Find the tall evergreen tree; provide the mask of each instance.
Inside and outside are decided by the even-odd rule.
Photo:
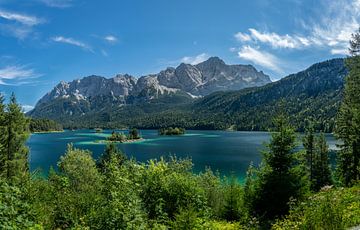
[[[276,129],[272,134],[271,140],[268,146],[268,151],[264,152],[264,158],[261,167],[258,172],[258,177],[255,182],[254,195],[254,199],[250,206],[253,210],[251,211],[257,216],[266,220],[272,220],[287,213],[289,208],[288,203],[291,198],[297,198],[301,196],[302,192],[302,181],[295,168],[296,161],[295,160],[294,153],[296,145],[296,135],[293,128],[290,126],[286,116],[282,114],[274,119]]]
[[[7,159],[6,155],[5,146],[5,130],[6,132],[5,125],[5,110],[4,97],[1,93],[0,95],[0,175],[3,175],[4,171],[3,170],[5,167],[6,159]]]
[[[29,151],[26,145],[26,141],[29,135],[28,127],[29,123],[28,119],[25,116],[20,105],[17,102],[14,94],[11,94],[10,101],[5,110],[4,123],[4,132],[1,138],[1,142],[4,147],[2,158],[4,163],[4,169],[2,172],[3,176],[12,181],[22,178],[27,174],[28,170],[28,155]]]
[[[342,141],[340,147],[341,149],[338,156],[337,168],[338,176],[345,186],[350,186],[360,180],[360,58],[359,54],[360,40],[360,31],[353,35],[353,38],[350,42],[350,53],[353,55],[347,59],[346,63],[349,73],[346,79],[343,101],[339,110],[336,122],[336,137]]]
[[[331,185],[332,183],[331,171],[329,163],[329,155],[328,146],[326,142],[325,136],[322,132],[316,139],[316,148],[314,162],[314,177],[312,183],[312,188],[315,192],[316,191],[320,190],[323,186],[327,185]]]
[[[312,187],[314,178],[314,163],[315,145],[315,141],[314,128],[312,123],[310,123],[306,129],[306,133],[303,139],[303,145],[305,149],[306,153],[306,157],[307,165],[309,169],[309,178],[311,183],[311,187]]]

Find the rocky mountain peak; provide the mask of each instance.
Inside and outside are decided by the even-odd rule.
[[[38,102],[37,106],[48,104],[57,99],[68,100],[70,103],[81,104],[80,101],[84,101],[88,104],[95,103],[92,107],[95,108],[102,105],[99,101],[113,101],[124,104],[151,100],[170,95],[181,95],[189,98],[189,99],[208,95],[216,91],[237,90],[248,87],[260,86],[271,82],[269,77],[262,72],[257,71],[253,66],[245,65],[227,65],[224,61],[217,57],[212,57],[207,60],[196,65],[182,63],[175,68],[171,67],[165,69],[157,74],[152,74],[136,78],[128,74],[119,74],[112,78],[106,78],[101,76],[93,75],[69,82],[60,82],[52,91],[48,93]],[[86,111],[82,108],[81,111]]]

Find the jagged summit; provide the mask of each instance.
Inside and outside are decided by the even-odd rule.
[[[132,96],[136,96],[142,91],[150,88],[160,94],[169,93],[180,91],[196,96],[204,96],[219,90],[236,90],[248,87],[263,85],[270,82],[270,78],[261,71],[257,71],[252,65],[226,65],[225,62],[218,57],[212,57],[207,60],[196,65],[182,63],[176,68],[170,67],[157,74],[148,75],[136,78],[128,74],[119,74],[112,78],[108,79],[104,77],[95,75],[89,76],[69,82],[62,81],[50,92],[46,94],[43,98],[39,100],[38,104],[46,103],[57,98],[69,98],[76,95],[79,98],[87,98],[102,95],[113,95],[123,97]]]

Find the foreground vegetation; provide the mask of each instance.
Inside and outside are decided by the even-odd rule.
[[[326,226],[326,229],[339,229],[360,224],[359,215],[359,186],[350,187],[357,181],[347,184],[350,188],[328,187],[318,193],[319,188],[333,184],[333,176],[329,167],[327,146],[322,135],[314,133],[310,127],[304,139],[305,151],[296,151],[296,134],[283,113],[277,116],[274,122],[276,129],[264,153],[264,159],[260,167],[250,166],[244,186],[235,177],[223,178],[209,169],[199,174],[192,174],[192,160],[173,157],[166,159],[151,160],[145,163],[139,163],[120,152],[114,144],[109,144],[101,157],[97,161],[92,157],[92,153],[86,150],[77,149],[70,145],[58,164],[58,171],[51,169],[48,178],[39,177],[36,173],[29,174],[27,159],[28,150],[25,145],[28,134],[28,121],[22,113],[13,96],[9,104],[1,109],[2,133],[1,145],[0,208],[0,229],[256,229],[263,228],[286,229],[300,229],[310,227]],[[128,135],[138,137],[137,131],[132,129]],[[341,179],[336,183],[344,183]]]
[[[25,144],[29,134],[29,121],[22,112],[13,94],[7,106],[0,95],[0,229],[272,229],[343,229],[360,225],[360,89],[360,31],[351,44],[351,50],[354,56],[346,62],[350,70],[346,82],[344,99],[336,121],[336,135],[343,143],[337,156],[337,168],[334,173],[329,166],[329,151],[323,134],[315,132],[313,119],[305,120],[306,134],[303,140],[304,150],[298,151],[296,140],[296,134],[284,109],[280,107],[273,121],[274,128],[270,141],[263,152],[263,161],[257,168],[250,164],[244,186],[240,184],[235,177],[223,178],[209,169],[199,174],[192,174],[192,160],[172,158],[166,159],[151,160],[145,163],[138,163],[133,159],[129,159],[112,144],[108,145],[101,157],[97,161],[92,157],[92,153],[86,150],[77,149],[70,145],[58,164],[58,171],[50,170],[48,178],[37,177],[36,173],[30,175],[28,161],[28,149]],[[128,134],[134,139],[139,135],[135,129]]]

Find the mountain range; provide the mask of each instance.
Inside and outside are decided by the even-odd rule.
[[[70,82],[60,82],[54,89],[39,100],[34,110],[29,113],[33,116],[44,116],[53,117],[53,115],[66,114],[71,116],[76,115],[84,115],[95,110],[101,110],[103,106],[120,106],[148,102],[162,98],[171,98],[171,102],[189,101],[193,98],[197,98],[208,95],[214,92],[222,90],[238,90],[243,88],[263,85],[271,82],[270,78],[262,72],[257,71],[252,65],[227,65],[222,60],[217,57],[212,57],[206,61],[196,65],[185,64],[183,63],[176,68],[168,68],[157,74],[153,74],[136,78],[127,74],[123,75],[118,75],[113,78],[108,79],[100,76],[90,76]]]
[[[318,129],[326,131],[332,131],[334,124],[334,118],[342,95],[344,79],[347,73],[343,59],[335,59],[315,64],[303,71],[288,76],[276,82],[271,82],[269,76],[249,65],[227,65],[220,58],[213,57],[197,65],[181,64],[176,68],[169,68],[159,73],[136,78],[129,75],[119,75],[109,79],[98,76],[90,76],[67,83],[62,81],[50,92],[40,99],[34,110],[27,114],[33,117],[49,118],[60,122],[66,127],[122,127],[135,126],[141,128],[156,128],[170,126],[179,126],[187,128],[202,129],[267,130],[271,125],[271,118],[277,111],[280,105],[289,113],[295,126],[300,130],[304,128],[304,123],[307,118],[312,117],[316,120]]]

